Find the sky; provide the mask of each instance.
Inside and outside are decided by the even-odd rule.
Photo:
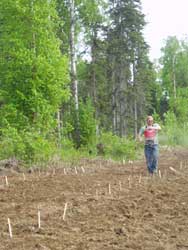
[[[150,47],[150,51],[149,55],[151,60],[158,59],[161,55],[160,49],[163,47],[168,36],[175,36],[179,39],[182,39],[188,36],[188,0],[141,0],[142,7],[142,11],[145,15],[145,20],[147,23],[144,32],[145,41],[147,42]]]

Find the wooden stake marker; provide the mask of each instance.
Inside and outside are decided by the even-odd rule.
[[[77,169],[75,166],[75,174],[77,175],[78,174]]]
[[[41,213],[39,209],[38,211],[38,227],[40,230],[41,226]]]
[[[10,220],[8,217],[8,226],[10,238],[13,238],[11,225]]]
[[[160,169],[159,171],[159,178],[161,179],[162,178]]]
[[[128,178],[129,188],[131,188],[131,177],[129,176]]]
[[[164,176],[167,177],[167,170],[165,169],[163,176],[164,178]]]
[[[169,167],[169,169],[173,172],[177,174],[180,174],[180,172],[176,170],[172,167]]]
[[[81,166],[82,172],[85,173],[85,170],[83,166]]]
[[[141,183],[142,175],[140,173],[139,180],[139,185]]]
[[[23,179],[25,182],[26,178],[24,172],[23,175]]]
[[[97,200],[99,196],[98,195],[98,190],[96,188],[96,198]]]
[[[122,191],[122,185],[120,180],[119,183],[119,190]]]
[[[65,221],[66,212],[68,203],[65,203],[63,216],[63,220]]]
[[[181,160],[180,163],[180,171],[183,167],[183,164]]]
[[[111,187],[110,182],[108,186],[109,195],[111,195]]]
[[[7,176],[5,176],[5,180],[6,186],[9,186],[8,180]]]

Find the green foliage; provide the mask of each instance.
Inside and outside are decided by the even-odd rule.
[[[41,134],[36,132],[37,131],[31,131],[24,133],[24,135],[22,136],[25,146],[25,161],[29,161],[38,163],[39,162],[46,162],[50,160],[57,150],[57,144],[55,140],[54,142],[54,137],[50,138],[46,138],[42,135]]]
[[[8,127],[1,130],[0,151],[0,159],[15,157],[18,159],[22,160],[26,163],[33,162],[47,162],[52,156],[55,153],[56,147],[54,140],[46,139],[41,134],[36,132],[37,131],[19,131],[15,128],[11,127]]]
[[[162,66],[161,73],[161,87],[165,89],[169,93],[169,98],[168,102],[164,103],[167,107],[163,107],[169,112],[162,114],[165,122],[165,130],[167,138],[166,139],[167,143],[173,145],[187,145],[188,143],[187,133],[188,115],[187,107],[188,105],[188,86],[187,61],[188,45],[187,40],[179,40],[175,37],[168,37],[166,44],[162,50],[163,54],[160,61]]]
[[[68,81],[68,62],[66,57],[62,57],[59,47],[60,45],[59,41],[56,37],[56,28],[55,21],[57,21],[57,15],[55,11],[54,1],[36,1],[31,3],[29,0],[7,1],[2,0],[0,4],[0,19],[1,23],[0,30],[0,47],[4,49],[0,51],[1,62],[0,60],[0,81],[1,79],[0,93],[3,100],[3,104],[1,108],[2,113],[10,112],[6,117],[7,121],[11,126],[15,126],[15,114],[22,118],[16,120],[17,126],[21,128],[29,125],[44,130],[49,131],[55,126],[54,119],[54,114],[63,101],[67,99],[69,95],[66,85]],[[12,115],[11,110],[14,110]]]
[[[154,119],[154,123],[158,123],[161,124],[160,115],[158,113],[154,112],[152,115]]]
[[[1,152],[1,157],[10,157],[11,155],[27,161],[34,161],[47,160],[54,151],[55,143],[51,143],[56,140],[55,131],[57,124],[55,115],[61,105],[68,100],[70,96],[68,86],[69,77],[68,76],[68,61],[66,56],[62,56],[60,50],[60,42],[56,36],[57,28],[59,24],[59,20],[56,11],[55,1],[41,0],[36,1],[24,0],[7,0],[9,1],[2,0],[0,3],[0,59],[0,117],[1,115],[0,128],[2,133],[1,138],[1,144],[5,146]]]
[[[86,103],[81,102],[79,108],[79,116],[80,134],[80,144],[84,146],[89,145],[93,145],[95,141],[96,135],[96,122],[94,116],[94,109],[90,100],[87,100]]]
[[[63,134],[68,137],[71,133],[71,137],[76,148],[79,148],[83,146],[87,146],[92,145],[95,143],[96,133],[96,122],[94,116],[94,109],[90,100],[89,99],[85,102],[81,101],[79,104],[79,108],[78,112],[76,111],[72,108],[70,113],[66,114],[65,121],[66,119],[65,125],[63,130]],[[79,124],[77,124],[77,121],[76,116],[78,116]],[[79,130],[79,138],[77,138],[77,133]]]
[[[188,104],[188,88],[180,88],[180,86],[177,90],[177,99],[171,98],[170,103],[170,110],[174,112],[177,118],[178,122],[182,124],[183,123],[188,121],[188,108],[187,110]]]
[[[104,0],[89,0],[91,1],[86,0],[82,0],[80,1],[76,1],[81,3],[78,5],[79,16],[80,20],[83,24],[87,33],[88,33],[88,37],[91,36],[92,36],[92,31],[93,33],[92,27],[96,26],[96,24],[101,24],[103,19],[106,18],[102,15],[101,11],[103,7],[104,9],[106,4]]]
[[[81,147],[78,149],[76,149],[74,144],[72,140],[65,138],[63,138],[62,142],[61,159],[66,162],[77,163],[78,161],[79,160],[83,158],[96,156],[93,153],[92,156],[89,152],[88,147]]]
[[[77,48],[80,42],[78,39],[81,32],[85,45],[83,52],[89,45],[91,60],[86,61],[82,60],[82,54],[79,59],[77,79],[79,83],[79,111],[73,111],[69,105],[64,106],[66,101],[71,99],[68,83],[69,79],[69,64],[68,60],[70,28],[71,21],[70,16],[70,1],[52,0],[39,0],[35,1],[25,0],[0,0],[0,118],[0,148],[0,159],[14,156],[27,162],[47,161],[55,154],[59,153],[57,146],[57,132],[61,132],[62,159],[75,159],[96,154],[96,124],[102,129],[111,130],[122,136],[132,134],[147,113],[152,113],[158,121],[159,102],[162,91],[164,85],[170,94],[174,94],[173,80],[176,80],[177,94],[176,100],[171,97],[169,110],[165,118],[165,131],[170,144],[180,143],[180,138],[184,137],[188,122],[187,101],[188,72],[186,68],[188,47],[186,41],[179,43],[175,38],[167,40],[167,45],[164,50],[162,81],[163,86],[155,84],[156,75],[147,55],[148,47],[143,38],[143,29],[146,24],[141,9],[141,2],[136,0],[125,1],[85,0],[75,0],[75,15],[76,23],[74,35]],[[135,159],[135,141],[128,138],[120,138],[110,133],[103,133],[99,141],[104,145],[105,157],[117,159]],[[56,114],[59,110],[62,121],[62,131],[57,130],[57,119]],[[108,4],[108,15],[103,15]],[[110,25],[106,25],[107,17]],[[75,150],[75,145],[80,148]],[[85,101],[89,96],[90,100]],[[135,117],[137,121],[136,127]]]
[[[12,157],[16,157],[22,159],[24,159],[25,155],[25,147],[22,136],[20,135],[19,134],[16,128],[8,127],[7,128],[1,129],[0,149],[0,158],[3,159],[7,159]]]
[[[177,118],[173,112],[170,111],[166,113],[165,118],[165,124],[164,129],[162,132],[161,130],[160,141],[164,144],[176,146],[177,145],[187,146],[188,144],[188,138],[187,134],[188,126],[188,122],[186,121],[185,121],[182,123],[179,122]]]
[[[171,145],[175,145],[177,142],[177,133],[178,129],[177,124],[177,120],[174,114],[175,113],[173,113],[169,111],[165,115],[165,131],[164,131],[167,137],[167,143]]]
[[[101,136],[97,139],[99,144],[100,142],[104,147],[104,155],[101,156],[108,159],[111,158],[115,160],[120,160],[124,159],[126,160],[135,159],[136,157],[136,143],[135,141],[131,139],[121,138],[111,133],[105,133],[105,132],[101,134]],[[75,162],[84,157],[90,158],[98,156],[97,155],[96,142],[96,144],[82,146],[78,149],[75,149],[75,145],[73,144],[72,140],[64,138],[62,141],[62,147],[61,156],[62,160],[67,161]]]
[[[129,160],[130,159],[135,159],[136,155],[136,143],[133,139],[121,138],[111,133],[102,133],[101,137],[100,138],[100,144],[101,142],[104,146],[105,157],[111,157],[116,160],[123,159]]]
[[[165,87],[168,91],[170,95],[170,97],[175,97],[176,99],[176,93],[178,90],[178,88],[183,88],[188,87],[188,78],[187,67],[188,59],[187,55],[188,51],[188,41],[187,39],[178,41],[177,37],[171,36],[166,41],[165,45],[162,49],[163,55],[160,59],[160,62],[162,66],[161,69],[162,87]]]

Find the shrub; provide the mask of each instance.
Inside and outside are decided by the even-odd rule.
[[[44,136],[39,133],[32,131],[19,131],[15,128],[9,127],[1,130],[0,151],[0,158],[3,159],[15,157],[16,158],[25,161],[26,163],[31,162],[35,162],[48,161],[53,154],[55,153],[56,147],[54,140],[46,139],[45,140]]]
[[[121,138],[111,133],[102,133],[101,137],[100,138],[100,144],[101,142],[104,146],[104,153],[106,157],[111,157],[116,160],[121,159],[123,159],[122,158],[127,160],[131,159],[135,159],[136,153],[136,142],[132,139],[125,138]]]

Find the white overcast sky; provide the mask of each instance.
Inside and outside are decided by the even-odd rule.
[[[144,33],[145,40],[151,48],[150,49],[150,56],[151,60],[158,59],[161,55],[160,50],[164,43],[164,42],[168,36],[177,36],[178,39],[182,39],[188,36],[188,0],[141,0],[142,6],[142,12],[146,15],[145,19],[147,23],[145,28]]]

